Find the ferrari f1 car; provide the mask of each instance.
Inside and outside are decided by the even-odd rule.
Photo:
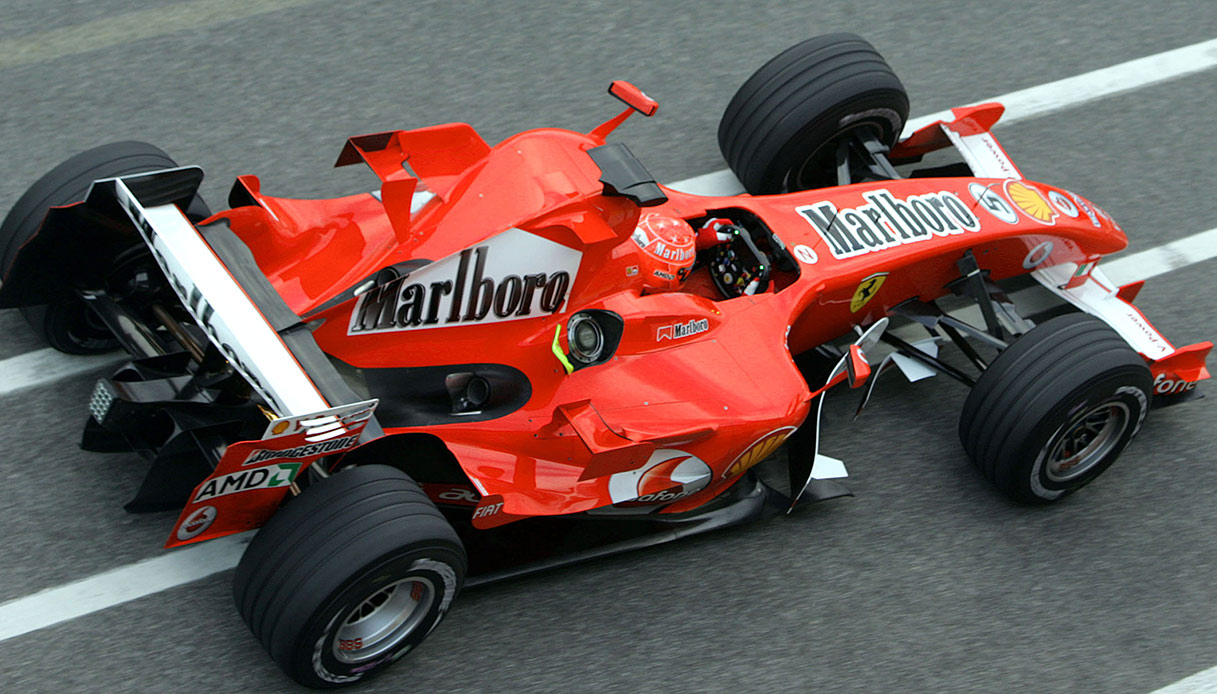
[[[236,570],[234,596],[244,621],[283,670],[300,683],[327,688],[361,681],[404,656],[439,623],[463,585],[720,527],[844,493],[845,466],[817,448],[824,392],[843,382],[869,390],[889,366],[914,379],[941,373],[969,387],[958,428],[964,449],[984,477],[1017,502],[1051,503],[1090,483],[1118,458],[1152,407],[1194,397],[1212,343],[1176,348],[1131,303],[1141,285],[1114,286],[1097,263],[1128,244],[1122,229],[1098,205],[1070,190],[1025,179],[990,131],[1004,110],[998,103],[956,109],[953,116],[901,137],[909,107],[903,85],[875,50],[857,36],[838,34],[810,39],[777,56],[746,81],[727,107],[717,134],[723,154],[748,195],[700,196],[658,185],[626,146],[606,139],[634,110],[652,116],[657,103],[625,81],[609,87],[629,108],[589,132],[531,129],[490,147],[468,124],[452,124],[350,138],[336,165],[365,164],[381,179],[378,189],[336,199],[300,200],[267,195],[253,175],[238,178],[225,211],[212,214],[197,193],[202,174],[144,143],[117,143],[82,153],[50,172],[19,200],[0,228],[0,307],[18,307],[50,345],[75,354],[123,347],[132,359],[95,386],[82,446],[93,451],[135,451],[152,463],[129,511],[182,509],[166,545],[173,547],[261,527]],[[1025,312],[1009,297],[1027,284],[1056,300],[1048,311]]]

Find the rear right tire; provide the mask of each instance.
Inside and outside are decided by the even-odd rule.
[[[370,465],[346,470],[314,483],[278,511],[255,536],[238,565],[234,578],[234,598],[243,619],[281,669],[301,685],[323,688],[351,685],[378,673],[418,645],[443,618],[462,585],[467,564],[464,549],[454,530],[417,484],[404,473],[388,466]]]

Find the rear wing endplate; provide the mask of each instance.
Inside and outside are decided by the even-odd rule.
[[[322,352],[307,329],[258,268],[251,252],[223,220],[196,228],[175,203],[193,198],[204,174],[198,167],[187,167],[94,182],[87,199],[112,194],[132,222],[184,306],[213,343],[254,388],[278,417],[296,417],[363,400],[349,388]]]

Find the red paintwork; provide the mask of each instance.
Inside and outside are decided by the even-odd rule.
[[[1132,303],[1141,290],[1144,286],[1145,282],[1141,280],[1121,286],[1118,290],[1118,297],[1127,302]]]
[[[165,546],[170,547],[254,529],[265,523],[288,495],[290,486],[309,465],[326,455],[340,453],[355,447],[368,420],[343,417],[344,432],[337,436],[311,434],[299,417],[269,425],[267,433],[262,440],[238,442],[228,446],[212,474],[197,485],[179,516]],[[191,522],[199,518],[204,519],[205,527],[190,533]]]
[[[938,121],[921,128],[895,145],[890,152],[891,158],[897,160],[916,157],[950,146],[950,140],[938,125],[944,121]],[[951,123],[952,128],[961,135],[977,134],[990,130],[1004,112],[1005,108],[1001,103],[990,102],[968,107],[962,107],[951,109],[954,119]]]
[[[690,220],[724,209],[746,210],[765,222],[791,250],[802,245],[814,252],[816,263],[799,262],[799,275],[777,272],[766,293],[720,301],[700,268],[681,291],[645,295],[637,271],[640,249],[629,240],[640,210],[624,198],[603,196],[598,169],[585,150],[604,144],[605,126],[588,135],[555,129],[528,130],[489,148],[469,126],[460,124],[351,139],[339,164],[365,160],[383,180],[382,202],[368,193],[332,200],[293,200],[262,195],[254,177],[241,180],[259,204],[221,213],[252,250],[260,266],[293,310],[313,322],[315,338],[324,351],[356,367],[401,367],[483,362],[507,364],[527,374],[533,394],[521,409],[493,421],[453,422],[424,429],[444,440],[483,497],[474,511],[474,526],[489,527],[527,516],[575,513],[613,504],[609,479],[640,467],[658,450],[674,449],[705,462],[710,481],[661,509],[661,513],[694,509],[736,482],[747,465],[734,465],[745,453],[778,431],[783,438],[805,421],[814,396],[790,357],[877,321],[893,306],[912,297],[930,302],[948,292],[943,286],[960,275],[956,263],[968,249],[996,280],[1027,273],[1024,262],[1031,250],[1051,239],[1053,251],[1040,267],[1090,260],[1125,248],[1127,237],[1109,218],[1058,215],[1047,224],[1020,213],[1016,224],[1002,221],[977,205],[967,186],[976,181],[1000,192],[1004,180],[960,178],[894,180],[772,196],[702,197],[664,188],[670,201],[654,210]],[[561,312],[506,322],[348,336],[354,300],[319,310],[325,302],[385,266],[413,259],[441,260],[515,227],[579,251],[583,259]],[[980,228],[838,259],[798,207],[827,201],[840,210],[862,206],[867,193],[883,190],[900,199],[927,194],[954,195]],[[613,311],[626,321],[621,343],[610,362],[568,374],[550,350],[556,330],[573,312],[591,307]],[[960,109],[961,128],[986,130],[1000,114],[1000,106]],[[927,128],[896,149],[906,155],[940,148],[946,141]],[[660,341],[662,327],[705,319],[706,331]],[[850,306],[862,280],[886,272],[873,297],[855,311]],[[409,209],[416,183],[437,195],[411,219]],[[1203,378],[1187,352],[1175,372]],[[1027,181],[1044,195],[1059,188]]]
[[[658,111],[658,103],[633,84],[622,80],[615,80],[610,84],[609,93],[628,105],[634,110],[648,117],[652,116]]]

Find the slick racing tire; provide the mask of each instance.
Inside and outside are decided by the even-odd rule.
[[[240,561],[234,577],[234,599],[244,621],[275,662],[296,682],[310,687],[329,688],[353,684],[379,673],[419,644],[442,619],[462,585],[467,559],[458,535],[415,482],[403,472],[387,466],[371,465],[348,469],[314,483],[278,511],[255,536]]]
[[[177,163],[161,149],[145,142],[125,141],[100,146],[73,156],[40,178],[21,196],[0,225],[0,276],[6,275],[20,248],[37,233],[49,208],[67,205],[83,200],[94,180],[177,167]],[[90,354],[108,351],[117,347],[117,342],[91,310],[80,299],[68,298],[48,304],[22,307],[22,313],[35,332],[58,351],[74,354]],[[202,198],[196,197],[186,212],[193,221],[201,220],[210,214]]]
[[[723,157],[749,193],[756,195],[798,191],[835,184],[836,143],[859,129],[871,129],[887,147],[895,143],[907,118],[910,103],[902,83],[879,53],[867,42],[854,34],[839,33],[816,37],[795,45],[766,63],[741,86],[726,108],[719,125],[718,140]]]
[[[970,459],[1005,495],[1019,502],[1046,503],[1064,497],[1094,480],[1115,461],[1141,426],[1148,409],[1152,388],[1151,373],[1143,359],[1112,329],[1099,319],[1080,313],[1055,317],[1033,328],[993,360],[966,398],[959,425],[959,436]]]

